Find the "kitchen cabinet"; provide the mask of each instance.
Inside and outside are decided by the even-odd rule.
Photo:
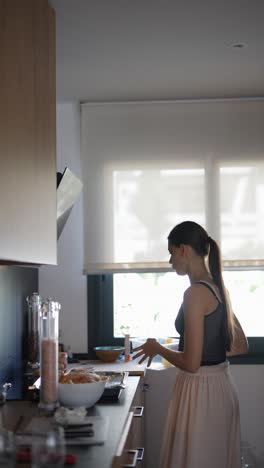
[[[172,394],[178,370],[175,366],[164,366],[158,363],[157,364],[153,363],[151,367],[146,370],[144,381],[145,385],[149,388],[145,395],[145,433],[145,437],[146,445],[149,449],[146,454],[145,461],[147,467],[156,468],[160,467],[160,460],[162,443],[169,404]]]
[[[145,442],[144,403],[145,390],[143,377],[141,377],[129,412],[125,424],[117,450],[113,460],[112,468],[136,467],[145,468]]]
[[[116,456],[118,450],[124,434],[129,414],[134,412],[132,408],[134,404],[140,401],[137,396],[139,391],[140,380],[140,376],[130,376],[128,380],[126,387],[123,391],[118,401],[110,401],[106,403],[98,403],[94,406],[88,409],[88,415],[100,417],[109,420],[109,427],[106,440],[103,445],[89,445],[85,446],[71,445],[67,448],[67,453],[71,453],[77,457],[75,468],[113,468],[113,466],[122,466],[117,464],[113,465],[113,460],[117,463],[121,458]],[[23,431],[33,417],[39,414],[38,405],[31,401],[27,401],[9,400],[0,409],[0,417],[5,428],[12,431],[16,430]],[[138,462],[137,467],[139,468],[141,462]],[[133,431],[131,435],[133,442]]]
[[[0,218],[1,222],[0,239],[0,264],[57,264],[56,200],[56,92],[55,69],[55,15],[47,0],[0,0],[0,128]]]

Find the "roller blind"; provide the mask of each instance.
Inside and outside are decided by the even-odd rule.
[[[228,265],[255,266],[264,265],[264,101],[260,99],[243,100],[115,103],[81,104],[81,135],[84,190],[84,245],[85,254],[84,271],[88,273],[114,272],[127,270],[132,271],[168,270],[167,235],[174,225],[188,219],[202,224],[221,245],[224,263]]]

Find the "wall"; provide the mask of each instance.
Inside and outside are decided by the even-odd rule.
[[[22,386],[23,362],[26,357],[27,315],[27,306],[26,297],[36,291],[38,286],[38,270],[34,268],[7,266],[0,266],[0,320],[1,324],[0,331],[0,384],[7,382],[11,382],[13,386],[8,395],[9,398],[18,398],[22,397]]]
[[[83,262],[83,236],[82,193],[72,210],[72,211],[61,235],[58,241],[58,266],[42,266],[39,270],[39,292],[44,298],[51,297],[55,299],[61,303],[60,322],[61,337],[65,345],[70,346],[73,352],[87,352],[87,316],[86,277],[82,274]],[[80,155],[80,115],[79,104],[74,102],[62,102],[57,104],[57,171],[62,172],[67,165],[82,181]]]
[[[264,393],[264,365],[231,365],[231,372],[237,386],[240,404],[241,418],[242,440],[248,443],[252,446],[252,450],[256,456],[258,468],[263,468],[264,464],[264,449],[263,444],[264,422],[264,403],[263,399]]]

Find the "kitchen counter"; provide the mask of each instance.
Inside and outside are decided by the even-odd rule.
[[[127,379],[127,384],[118,401],[97,404],[88,410],[88,415],[94,416],[100,416],[109,420],[108,433],[106,442],[102,445],[92,446],[67,446],[67,453],[71,453],[77,456],[76,468],[111,468],[113,458],[117,450],[128,414],[135,394],[140,380],[140,376],[132,376]],[[3,424],[6,428],[13,431],[16,429],[22,430],[28,423],[32,417],[38,413],[38,409],[37,404],[29,401],[23,401],[11,400],[6,402],[4,406],[0,408],[0,414],[2,418]],[[19,463],[17,466],[26,467],[26,464]]]
[[[121,359],[114,362],[110,363],[103,362],[99,360],[80,361],[78,364],[71,364],[67,367],[79,367],[77,366],[85,367],[92,366],[95,371],[108,372],[125,372],[125,371],[129,372],[129,375],[144,376],[146,371],[146,362],[140,365],[138,364],[136,360],[133,360],[126,362],[122,359]]]

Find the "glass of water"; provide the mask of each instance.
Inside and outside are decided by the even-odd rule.
[[[47,467],[51,468],[62,467],[64,466],[65,454],[65,444],[64,431],[62,427],[49,431],[45,434],[34,434],[32,441],[32,468],[43,468]]]
[[[14,468],[16,465],[16,454],[15,445],[14,434],[11,432],[1,427],[0,432],[0,468]]]
[[[242,468],[256,468],[257,465],[256,464],[255,460],[253,447],[249,444],[245,443],[242,443],[241,450],[241,458]]]

